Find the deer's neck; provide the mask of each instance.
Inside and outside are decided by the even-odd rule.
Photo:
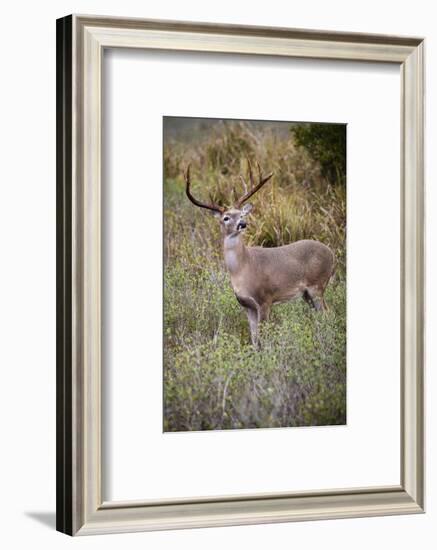
[[[231,275],[237,274],[243,267],[247,260],[247,249],[243,241],[241,234],[234,235],[236,236],[231,235],[224,238],[224,258],[226,266]]]

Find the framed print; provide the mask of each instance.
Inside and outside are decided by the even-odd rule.
[[[424,447],[423,380],[424,312],[423,40],[418,38],[73,15],[57,21],[57,530],[73,535],[417,513],[424,512]]]

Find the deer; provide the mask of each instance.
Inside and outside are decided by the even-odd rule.
[[[252,205],[246,202],[265,185],[273,177],[273,173],[263,176],[259,163],[257,162],[258,177],[256,182],[249,158],[247,160],[250,189],[243,175],[238,176],[244,185],[244,194],[230,208],[201,202],[192,195],[191,190],[190,163],[184,173],[186,195],[195,206],[212,211],[220,222],[223,246],[224,262],[230,277],[231,284],[237,300],[247,314],[252,345],[260,350],[259,333],[259,324],[269,319],[271,308],[274,304],[286,302],[301,297],[313,308],[318,311],[326,310],[327,306],[324,297],[325,290],[335,270],[335,258],[331,249],[320,241],[306,239],[275,247],[247,246],[244,241],[243,234],[248,225],[247,217],[252,212]]]

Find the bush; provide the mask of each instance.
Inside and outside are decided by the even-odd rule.
[[[291,130],[297,145],[304,148],[314,160],[320,163],[323,175],[333,184],[337,183],[344,184],[346,176],[346,125],[342,124],[327,124],[307,123],[292,126]]]

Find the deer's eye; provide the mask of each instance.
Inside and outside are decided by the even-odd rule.
[[[223,219],[224,222],[228,222],[230,219],[230,217],[229,216],[225,216]]]

